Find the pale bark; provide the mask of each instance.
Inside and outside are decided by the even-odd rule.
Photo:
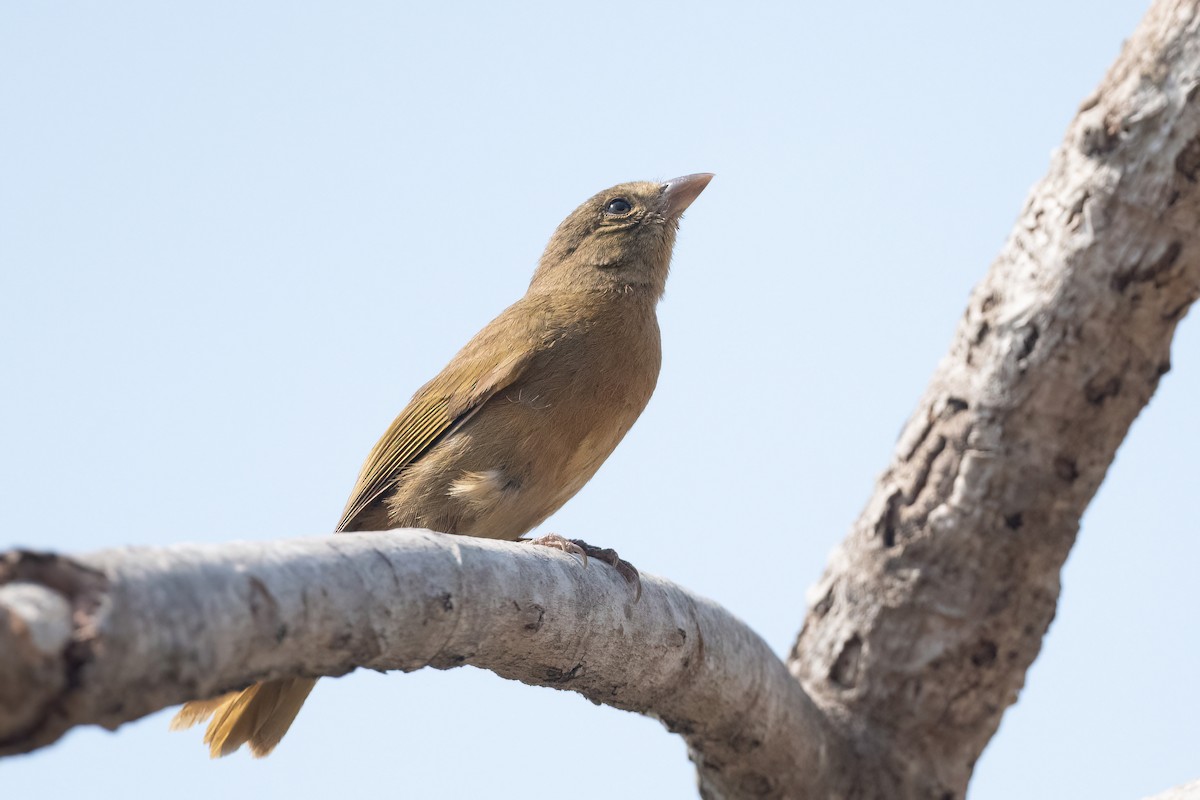
[[[1157,2],[1093,96],[1085,101],[990,273],[974,292],[951,347],[904,432],[872,498],[809,598],[809,614],[788,663],[807,690],[852,741],[862,760],[840,789],[848,797],[962,797],[976,760],[1017,695],[1055,612],[1061,569],[1078,531],[1079,522],[1136,414],[1146,405],[1170,363],[1169,347],[1176,325],[1200,291],[1200,105],[1194,100],[1200,81],[1200,42],[1196,2]]]
[[[74,559],[13,554],[0,564],[0,748],[15,753],[47,744],[75,723],[115,725],[165,706],[284,674],[334,675],[359,667],[404,670],[474,664],[526,683],[572,689],[603,703],[656,716],[688,740],[704,797],[956,798],[964,795],[974,763],[1019,691],[1056,608],[1062,566],[1090,502],[1129,427],[1167,370],[1173,329],[1200,292],[1200,15],[1197,0],[1156,2],[1093,97],[1084,103],[1003,251],[974,295],[956,335],[866,508],[812,594],[807,619],[786,668],[753,633],[721,608],[648,576],[641,604],[613,572],[600,564],[584,572],[564,557],[526,546],[409,532],[218,547],[112,551]]]
[[[1147,800],[1200,800],[1200,780],[1196,780],[1170,789],[1161,793],[1145,799]]]
[[[540,547],[419,531],[394,531],[269,542],[115,550],[72,558],[17,552],[0,560],[0,753],[23,752],[48,744],[74,725],[97,724],[112,728],[167,706],[285,675],[341,675],[357,667],[404,671],[474,665],[526,683],[577,691],[593,701],[654,716],[686,739],[695,759],[729,786],[751,795],[766,785],[799,785],[817,769],[827,738],[822,717],[761,638],[728,612],[661,579],[643,575],[643,597],[634,605],[634,591],[613,569],[592,559],[586,570],[574,558]]]

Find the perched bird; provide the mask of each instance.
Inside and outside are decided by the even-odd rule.
[[[513,541],[542,522],[584,486],[638,418],[655,388],[662,358],[656,306],[664,290],[680,216],[713,178],[705,172],[668,181],[624,183],[591,197],[562,222],[549,241],[525,295],[479,332],[434,379],[419,390],[369,453],[337,527],[337,533],[412,527]],[[227,755],[247,742],[253,756],[265,756],[280,742],[317,680],[301,677],[272,680],[214,699],[186,703],[171,723],[172,729],[186,728],[212,716],[204,738],[214,757]],[[636,571],[612,552],[553,535],[532,541],[603,558],[636,581]]]

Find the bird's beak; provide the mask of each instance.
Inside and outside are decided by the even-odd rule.
[[[697,173],[676,178],[664,183],[662,189],[662,205],[664,215],[671,218],[677,217],[682,214],[705,188],[715,175],[711,173]]]

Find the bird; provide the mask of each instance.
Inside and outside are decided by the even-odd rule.
[[[437,376],[420,388],[370,451],[336,527],[335,533],[409,528],[542,544],[577,554],[598,556],[639,586],[636,570],[612,551],[552,534],[536,539],[519,539],[557,510],[587,483],[637,420],[656,386],[661,363],[661,342],[656,309],[665,287],[681,215],[710,183],[712,173],[697,173],[662,182],[645,181],[622,183],[592,196],[559,224],[541,256],[526,293],[476,334]],[[245,743],[255,758],[269,754],[284,737],[317,679],[285,676],[214,698],[186,703],[171,722],[173,731],[210,719],[204,739],[213,758],[229,755]]]

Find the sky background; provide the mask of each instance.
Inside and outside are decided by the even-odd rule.
[[[589,539],[728,607],[785,654],[803,619],[805,593],[858,513],[955,328],[971,288],[984,274],[1080,102],[1096,85],[1147,7],[1143,0],[1020,0],[1004,3],[403,4],[399,3],[3,3],[0,21],[0,544],[83,552],[111,546],[319,535],[332,529],[366,452],[409,397],[480,327],[522,293],[549,233],[584,198],[617,182],[714,171],[718,175],[684,219],[661,317],[665,368],[646,413],[594,480],[541,529]],[[289,797],[694,798],[694,775],[681,742],[652,720],[466,669],[322,680],[279,750],[267,760],[208,760],[197,732],[167,734],[168,710],[111,732],[78,729],[49,749],[0,763],[6,797]],[[1195,494],[1200,465],[1200,330],[1187,318],[1173,347],[1173,368],[1120,451],[1066,566],[1060,610],[1024,690],[975,770],[970,798],[1135,798],[1200,776],[1200,580]]]

